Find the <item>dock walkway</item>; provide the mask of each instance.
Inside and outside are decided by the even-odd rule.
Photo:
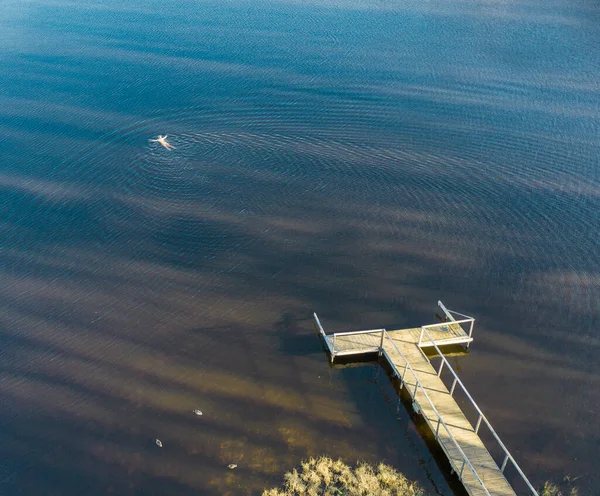
[[[453,470],[462,482],[468,494],[475,496],[516,496],[517,494],[504,475],[508,462],[512,463],[528,489],[527,494],[539,495],[535,490],[462,383],[441,351],[440,346],[462,344],[468,346],[472,341],[474,318],[447,309],[442,303],[437,302],[446,315],[447,322],[416,328],[389,331],[382,329],[326,334],[316,314],[314,314],[315,322],[333,361],[337,357],[377,353],[385,359],[411,397],[415,411],[422,415],[447,457]],[[495,461],[478,434],[482,424],[489,428],[504,453],[504,458],[500,466]],[[454,397],[457,386],[462,389],[478,414],[477,422],[473,425],[464,414]],[[440,365],[436,371],[429,358],[421,350],[425,347],[433,348],[441,359]],[[449,390],[441,378],[444,367],[452,374],[452,384]],[[458,321],[454,315],[464,317]]]

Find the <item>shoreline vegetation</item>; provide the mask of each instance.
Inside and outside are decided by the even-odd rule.
[[[354,468],[339,460],[334,460],[323,456],[318,458],[311,458],[307,461],[303,461],[299,470],[294,468],[291,472],[287,472],[284,477],[284,484],[282,488],[276,488],[264,491],[261,496],[332,496],[336,495],[355,496],[425,496],[424,491],[415,483],[410,481],[392,467],[381,463],[374,467],[364,463],[360,463]]]
[[[284,482],[283,487],[264,490],[261,496],[416,496],[427,496],[424,491],[417,483],[409,481],[406,477],[391,466],[380,463],[375,468],[364,462],[359,462],[355,468],[345,464],[341,459],[335,460],[324,456],[301,462],[300,470],[295,468],[284,475]],[[574,487],[564,489],[551,482],[546,481],[538,496],[579,496],[578,488]],[[564,482],[572,482],[569,477],[565,477]]]
[[[572,487],[564,489],[553,483],[549,481],[547,481],[540,492],[540,496],[579,496],[579,492],[577,487]],[[563,482],[570,483],[572,482],[571,478],[568,476],[564,478]]]

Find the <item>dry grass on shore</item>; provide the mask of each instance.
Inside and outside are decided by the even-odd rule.
[[[416,484],[409,481],[400,473],[393,468],[384,464],[380,464],[375,468],[361,462],[355,469],[338,460],[335,461],[326,457],[321,457],[317,459],[311,458],[307,461],[302,462],[300,471],[296,469],[285,474],[285,480],[283,488],[277,488],[263,491],[262,496],[375,496],[424,496],[423,492]]]
[[[543,489],[540,493],[540,496],[578,496],[579,493],[576,487],[572,487],[566,490],[562,490],[556,485],[548,481],[544,485]],[[566,481],[569,478],[565,478]]]

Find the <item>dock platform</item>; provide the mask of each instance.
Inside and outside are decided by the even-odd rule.
[[[333,363],[336,357],[357,356],[376,353],[388,362],[394,375],[410,396],[414,410],[422,415],[468,494],[474,496],[514,496],[518,494],[504,476],[508,463],[512,464],[523,482],[527,494],[538,496],[536,491],[506,448],[459,378],[439,347],[461,344],[468,347],[473,340],[474,318],[447,309],[442,302],[437,302],[447,318],[445,322],[415,328],[395,330],[378,329],[326,334],[316,313],[314,315],[315,323]],[[504,455],[500,465],[495,461],[479,435],[481,426],[487,426]],[[457,387],[463,391],[478,415],[475,426],[469,421],[454,398]],[[434,367],[422,348],[429,348],[429,352],[435,351],[441,360],[438,369]],[[441,377],[444,370],[450,374],[451,386],[447,387]]]

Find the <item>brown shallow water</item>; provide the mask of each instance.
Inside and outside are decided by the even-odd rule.
[[[598,494],[600,483],[595,468],[598,456],[600,279],[598,228],[600,200],[598,63],[590,48],[598,46],[597,7],[588,3],[460,2],[418,4],[378,2],[183,2],[163,11],[153,2],[75,4],[42,0],[8,4],[2,26],[0,97],[2,223],[0,305],[0,481],[2,494],[248,494],[273,485],[304,457],[325,454],[352,462],[386,460],[434,494],[451,495],[455,487],[445,465],[431,452],[404,406],[397,413],[394,389],[374,363],[331,368],[311,324],[316,310],[328,331],[381,327],[412,327],[433,321],[436,300],[476,317],[475,342],[468,356],[452,358],[466,385],[534,484],[576,476],[582,494]],[[176,149],[170,153],[148,140],[165,133]]]

